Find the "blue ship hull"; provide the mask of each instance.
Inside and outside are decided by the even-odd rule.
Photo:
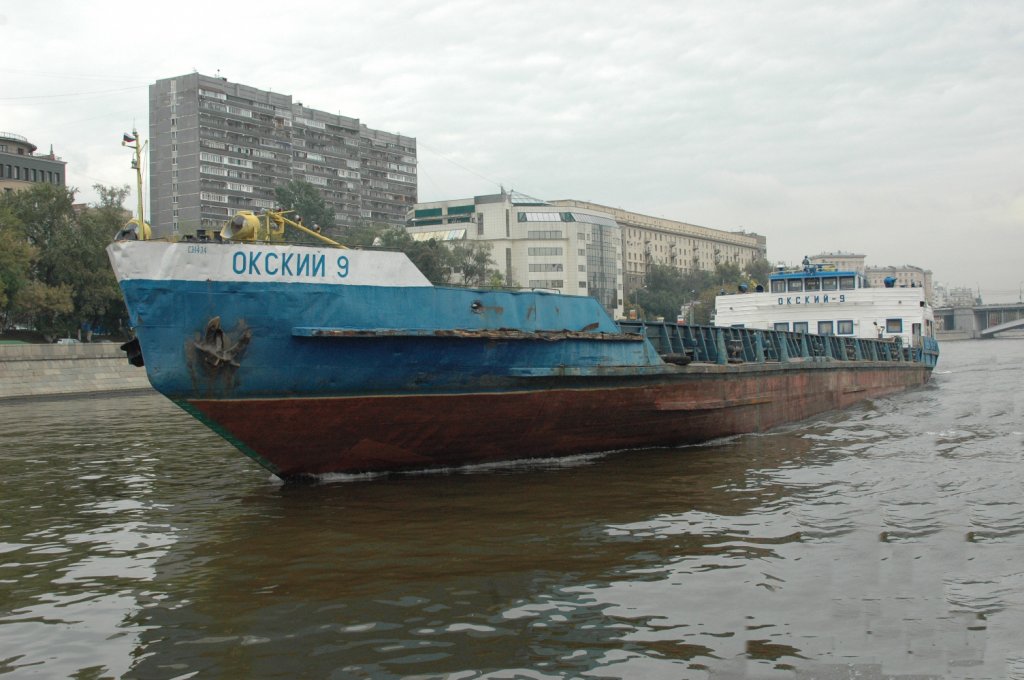
[[[407,469],[693,442],[736,433],[756,431],[924,383],[932,365],[894,351],[890,344],[864,340],[850,346],[768,331],[749,334],[733,329],[638,328],[625,331],[594,299],[541,292],[503,292],[430,286],[400,253],[351,251],[340,257],[300,246],[123,242],[110,245],[110,256],[123,291],[148,376],[153,386],[276,474],[287,477],[334,472]]]

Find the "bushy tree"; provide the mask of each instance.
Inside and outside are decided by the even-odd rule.
[[[291,180],[281,187],[277,187],[275,191],[276,198],[282,209],[293,211],[289,218],[295,220],[300,216],[304,227],[311,229],[318,225],[325,236],[334,235],[335,217],[333,209],[327,204],[320,192],[313,184],[299,180]],[[286,238],[300,240],[307,240],[312,237],[293,229],[285,229]]]
[[[49,340],[71,333],[71,320],[74,307],[72,300],[72,290],[69,286],[62,284],[54,286],[48,285],[37,280],[32,280],[23,288],[13,300],[11,311],[14,318],[27,322]]]
[[[759,283],[765,285],[772,266],[761,257],[742,268],[735,263],[727,262],[719,263],[712,272],[697,268],[696,263],[690,272],[684,273],[668,265],[653,265],[649,268],[644,286],[635,292],[635,299],[639,305],[643,317],[649,320],[659,317],[673,321],[685,306],[692,305],[690,320],[699,324],[708,324],[714,309],[715,296],[723,292],[736,292],[740,284],[746,284],[751,290]]]
[[[652,265],[649,270],[644,287],[636,292],[636,299],[646,319],[661,317],[667,320],[675,320],[683,306],[697,298],[700,292],[712,285],[712,276],[710,272],[700,270],[684,273],[669,265]]]
[[[38,254],[38,250],[27,242],[22,222],[15,214],[7,202],[1,202],[0,207],[0,314],[5,327],[10,321],[9,314],[11,302],[31,279],[31,266]]]
[[[767,288],[768,278],[773,270],[772,266],[766,258],[759,258],[750,262],[743,268],[746,275],[754,285],[760,284]]]
[[[480,287],[493,285],[495,279],[502,281],[501,273],[494,267],[490,248],[486,243],[463,241],[417,240],[404,228],[391,226],[366,224],[358,226],[345,228],[342,237],[343,242],[350,247],[379,247],[404,252],[429,281],[436,285],[450,285],[457,282],[464,285]]]
[[[29,324],[49,338],[75,333],[83,325],[116,330],[126,315],[123,301],[105,251],[106,246],[131,215],[121,207],[128,194],[128,187],[95,187],[100,196],[99,204],[83,209],[78,216],[73,209],[74,189],[37,183],[26,190],[0,196],[0,306],[7,320]]]
[[[450,248],[452,257],[452,267],[454,271],[460,273],[462,278],[462,283],[468,286],[479,287],[487,285],[495,275],[500,279],[501,274],[493,265],[495,264],[491,256],[491,247],[484,242],[456,241]]]
[[[130,217],[130,213],[121,207],[130,192],[128,186],[110,188],[95,184],[94,188],[100,196],[100,202],[83,210],[79,216],[77,228],[70,233],[63,243],[68,255],[68,284],[73,286],[74,313],[80,324],[86,324],[91,328],[102,328],[110,332],[119,329],[127,316],[122,295],[106,254],[106,247],[110,240]]]
[[[6,318],[10,321],[30,324],[45,335],[54,335],[69,329],[74,325],[70,315],[73,310],[70,287],[64,285],[62,269],[64,262],[51,246],[63,240],[74,221],[73,201],[74,191],[65,187],[39,183],[19,192],[5,193],[0,199],[0,230],[6,234],[5,240],[11,241],[11,250],[6,257],[15,258],[5,268],[5,290],[10,280],[14,282],[13,291],[7,294]]]

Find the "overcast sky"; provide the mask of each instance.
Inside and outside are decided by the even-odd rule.
[[[82,202],[96,200],[91,186],[135,183],[119,136],[134,125],[148,136],[148,85],[162,78],[197,72],[287,94],[311,107],[358,118],[366,125],[418,138],[420,201],[431,201],[497,192],[501,186],[545,199],[576,198],[720,229],[754,231],[766,235],[770,260],[797,263],[805,254],[841,250],[866,254],[868,265],[916,265],[933,270],[936,282],[979,289],[986,302],[1018,300],[1024,281],[1024,1],[688,1],[528,0],[261,2],[124,3],[60,1],[0,4],[0,130],[23,135],[46,153],[52,144]]]

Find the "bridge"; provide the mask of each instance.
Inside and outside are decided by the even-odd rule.
[[[1024,329],[1024,303],[1018,303],[980,305],[972,307],[956,307],[936,308],[934,311],[937,329],[941,332],[958,332],[969,338],[991,338],[1002,332],[1017,329]]]

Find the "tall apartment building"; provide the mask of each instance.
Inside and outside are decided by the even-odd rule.
[[[0,188],[5,192],[11,192],[30,187],[34,183],[47,183],[62,186],[66,184],[65,162],[54,155],[52,148],[49,154],[35,156],[36,146],[23,136],[8,132],[0,132]]]
[[[699,270],[712,271],[719,263],[734,263],[742,268],[754,260],[766,257],[766,237],[746,232],[730,232],[642,214],[589,202],[568,199],[552,201],[552,205],[598,211],[612,216],[622,231],[622,255],[624,296],[627,300],[633,291],[642,288],[651,265],[665,265],[674,267],[683,273]]]
[[[520,287],[550,289],[569,295],[589,295],[596,298],[614,318],[622,317],[622,304],[621,229],[614,219],[606,212],[580,207],[561,207],[516,193],[503,192],[494,195],[418,204],[409,214],[408,230],[414,239],[461,240],[483,241],[490,246],[492,258],[508,284]]]
[[[216,229],[238,210],[260,210],[277,206],[275,189],[294,179],[313,184],[334,212],[339,227],[369,222],[404,226],[407,211],[417,202],[417,156],[415,138],[366,127],[360,120],[310,108],[287,95],[229,82],[224,78],[194,73],[160,80],[150,86],[150,218],[155,234],[193,233],[198,229]]]

